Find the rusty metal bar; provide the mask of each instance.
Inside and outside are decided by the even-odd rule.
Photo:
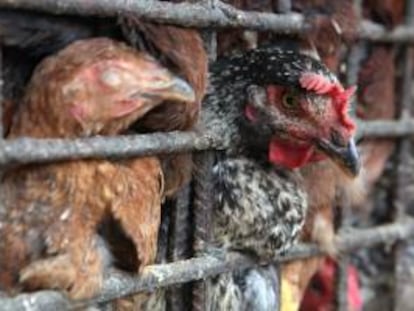
[[[161,133],[112,137],[103,137],[83,138],[70,140],[60,139],[44,139],[22,138],[11,140],[0,140],[0,165],[15,163],[23,164],[35,162],[47,162],[55,160],[60,160],[101,157],[126,157],[143,156],[176,152],[199,151],[209,149],[223,149],[227,147],[222,142],[219,134],[206,133],[202,134],[194,132],[171,132],[169,133]],[[409,135],[414,135],[414,119],[399,122],[386,120],[378,121],[362,121],[358,122],[358,137],[397,137]]]
[[[348,303],[348,267],[350,262],[350,258],[349,254],[342,254],[338,259],[335,274],[335,306],[337,311],[349,311]],[[347,61],[346,80],[348,85],[358,85],[358,76],[362,54],[362,46],[363,42],[356,42],[348,51]],[[351,205],[345,197],[340,203],[339,214],[338,232],[344,232],[350,227],[351,227],[349,222],[351,210]],[[353,2],[354,10],[360,19],[362,15],[362,0],[354,0]],[[355,117],[356,107],[357,103],[355,97],[351,104],[353,117]]]
[[[414,27],[410,26],[399,26],[395,28],[391,31],[387,31],[383,26],[375,23],[368,20],[363,20],[359,26],[359,30],[358,35],[359,38],[376,42],[393,43],[408,43],[412,44],[414,41]]]
[[[358,124],[358,128],[357,137],[382,137],[387,138],[414,135],[414,119],[410,119],[402,121],[386,120],[364,121],[359,120],[357,123]]]
[[[196,256],[200,255],[202,251],[206,248],[211,240],[212,235],[211,230],[212,229],[213,189],[212,171],[214,162],[214,153],[211,151],[205,151],[199,154],[195,154],[195,166],[193,179],[194,193],[193,207],[194,215],[194,235],[193,248]],[[207,283],[203,280],[192,283],[192,311],[202,311],[207,310]],[[204,33],[204,39],[210,62],[214,62],[217,57],[217,33],[213,30],[209,30]],[[207,6],[212,10],[216,9],[218,0],[201,0],[200,2]]]
[[[42,163],[56,161],[86,158],[113,157],[134,157],[158,154],[187,152],[192,151],[200,151],[210,149],[222,149],[226,148],[220,137],[220,133],[176,132],[160,133],[111,137],[102,137],[82,138],[70,140],[60,139],[44,139],[22,138],[10,140],[0,140],[0,166],[12,164]],[[414,119],[400,121],[381,120],[375,121],[358,121],[358,137],[397,137],[414,135]]]
[[[1,104],[4,100],[3,89],[4,84],[3,75],[3,52],[1,44],[0,47],[0,102]],[[3,105],[0,104],[0,139],[3,138],[4,134],[3,123]]]
[[[205,28],[243,28],[261,31],[269,31],[287,34],[297,34],[304,31],[308,26],[303,15],[294,13],[286,14],[279,14],[252,12],[243,11],[218,1],[213,9],[201,3],[174,3],[154,1],[103,0],[88,1],[80,0],[0,0],[0,8],[11,8],[35,10],[55,14],[65,14],[107,16],[115,16],[126,13],[132,13],[147,20],[192,27]],[[360,39],[384,42],[407,42],[414,43],[414,27],[400,26],[389,32],[383,26],[364,20],[360,25],[358,34]]]
[[[190,184],[187,184],[180,190],[172,207],[171,211],[166,211],[170,216],[171,221],[169,238],[168,242],[169,254],[168,258],[170,263],[190,258],[192,254],[192,248],[191,244],[192,240],[191,231],[192,231],[191,220],[191,208],[190,204],[191,200]],[[166,296],[167,298],[167,311],[181,311],[190,310],[189,303],[190,305],[191,297],[187,297],[185,294],[192,290],[188,284],[180,284],[168,288]]]
[[[4,140],[0,141],[0,165],[11,164],[20,164],[34,162],[46,162],[53,159],[58,160],[123,156],[123,157],[144,156],[155,154],[161,154],[177,152],[185,152],[209,149],[222,148],[218,136],[211,134],[200,134],[193,132],[171,132],[169,133],[160,133],[141,135],[122,136],[114,137],[97,137],[82,139],[67,140],[63,139],[43,139],[21,138],[13,140]]]
[[[399,221],[407,217],[406,212],[410,199],[407,189],[410,179],[410,173],[406,168],[407,163],[412,159],[412,147],[411,140],[407,139],[402,139],[398,145],[398,153],[396,163],[397,175],[395,183],[394,197],[394,220]],[[406,259],[406,252],[409,242],[407,241],[401,241],[395,245],[394,270],[395,282],[393,299],[393,310],[398,311],[406,310],[404,297],[407,296],[407,282],[410,282],[410,273],[412,262]],[[410,119],[413,109],[412,107],[413,101],[411,88],[413,79],[413,49],[409,46],[405,46],[403,59],[401,63],[403,75],[401,94],[402,94],[400,110],[400,120],[404,121]],[[414,1],[406,1],[406,15],[405,22],[407,26],[414,26]]]
[[[102,0],[89,1],[79,0],[39,0],[35,1],[27,0],[0,0],[0,8],[14,8],[36,10],[54,14],[96,15],[99,16],[115,16],[125,13],[133,13],[137,16],[148,20],[185,26],[190,27],[199,27],[203,28],[212,27],[217,28],[240,27],[246,27],[258,30],[268,30],[297,33],[303,30],[304,20],[302,16],[298,14],[284,15],[277,15],[269,13],[247,13],[230,6],[217,1],[215,6],[212,9],[207,3],[174,3],[155,1]]]
[[[276,294],[275,292],[276,297],[282,297],[282,282],[283,284],[282,275],[282,265],[278,264],[279,265],[275,265],[275,266],[277,270],[277,283],[278,285],[276,289],[275,288]],[[277,11],[280,13],[285,13],[283,14],[289,13],[292,9],[292,1],[290,0],[278,0],[277,3],[278,4]],[[278,299],[277,302],[276,310],[273,311],[281,311],[283,307],[282,305],[284,304],[283,299]]]
[[[253,267],[257,265],[254,260],[239,253],[232,252],[227,254],[226,259],[207,256],[190,259],[163,265],[155,265],[146,267],[142,276],[138,278],[118,272],[111,272],[104,282],[101,294],[95,299],[83,301],[70,302],[57,292],[42,291],[31,294],[22,294],[12,298],[0,298],[0,305],[3,311],[28,310],[28,308],[34,311],[69,310],[78,309],[93,304],[107,302],[119,297],[126,296],[141,291],[149,290],[160,287],[197,280],[241,268]],[[353,230],[336,238],[336,245],[339,251],[346,252],[368,247],[383,243],[390,243],[414,237],[414,221],[380,226],[370,229]],[[286,255],[276,258],[274,262],[280,263],[296,259],[320,255],[323,253],[314,245],[298,245],[292,248]]]
[[[199,255],[207,248],[209,243],[211,240],[212,230],[211,226],[212,218],[212,204],[213,188],[212,171],[214,160],[214,155],[212,151],[206,151],[195,155],[195,164],[193,180],[194,194],[193,206],[194,216],[194,220],[193,224],[194,228],[194,237],[193,248],[195,252],[195,255]],[[206,284],[203,280],[193,283],[193,293],[192,310],[197,311],[201,311],[206,310],[207,299],[206,298]]]

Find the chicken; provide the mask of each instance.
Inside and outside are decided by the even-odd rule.
[[[325,311],[334,310],[334,301],[335,293],[334,289],[336,264],[332,259],[326,259],[323,264],[322,267],[313,278],[307,291],[303,299],[300,311]],[[357,311],[362,310],[362,299],[358,281],[358,272],[351,264],[347,269],[347,276],[348,282],[347,291],[347,295],[350,311]]]
[[[351,201],[358,201],[363,196],[360,177],[356,179],[351,179],[345,174],[331,161],[324,161],[301,168],[301,174],[303,178],[302,184],[307,195],[308,209],[303,230],[300,237],[301,242],[315,242],[332,255],[336,255],[334,244],[335,230],[333,220],[333,208],[339,196],[345,197]],[[298,41],[293,44],[288,41],[291,46],[296,45],[302,52],[317,58],[332,71],[338,73],[344,50],[344,45],[354,40],[358,19],[352,1],[346,0],[335,1],[317,0],[308,1],[296,0],[292,2],[292,10],[304,14],[310,26],[306,32],[298,37]],[[281,266],[281,298],[282,310],[297,310],[302,296],[309,281],[323,262],[322,256],[306,259],[293,261]],[[282,40],[281,35],[274,35],[272,40]]]
[[[294,0],[292,3],[292,11],[299,12],[305,15],[308,25],[307,29],[303,34],[298,36],[298,40],[295,44],[299,45],[302,50],[308,50],[308,52],[320,58],[323,63],[331,70],[335,72],[339,69],[340,61],[340,57],[343,53],[342,43],[351,43],[355,38],[357,27],[359,21],[351,0],[339,0],[335,1],[319,0],[306,1],[300,0]],[[283,37],[279,34],[265,33],[258,33],[250,31],[230,30],[218,31],[218,55],[226,54],[229,50],[254,48],[258,44],[271,41],[280,43]],[[240,9],[264,12],[279,12],[280,4],[278,0],[264,0],[260,1],[242,0],[227,0],[226,2]]]
[[[358,22],[357,15],[352,5],[352,1],[344,0],[332,2],[324,0],[306,1],[297,0],[292,2],[292,10],[302,12],[309,19],[311,27],[304,35],[299,37],[299,41],[294,44],[309,54],[317,56],[331,70],[335,72],[339,69],[343,43],[347,43],[353,40]],[[304,171],[304,183],[308,197],[309,206],[306,218],[305,229],[301,237],[302,241],[307,242],[312,241],[316,242],[331,253],[336,254],[333,245],[334,230],[333,223],[332,206],[339,188],[346,192],[353,200],[358,201],[362,195],[359,190],[360,182],[350,182],[331,162],[306,167]],[[313,258],[286,264],[282,269],[282,307],[286,297],[292,294],[297,307],[301,297],[310,279],[322,262],[323,258]],[[259,41],[268,40],[280,40],[280,35],[259,34]],[[268,4],[262,4],[261,10],[269,11]],[[277,9],[278,4],[276,0],[273,4],[273,10]],[[284,295],[287,290],[289,295]],[[293,44],[288,41],[289,46]]]
[[[392,119],[396,117],[396,104],[398,101],[396,94],[395,75],[396,77],[395,58],[395,49],[386,45],[377,45],[372,47],[367,51],[367,55],[361,65],[358,77],[359,83],[358,101],[357,114],[359,118],[368,120],[383,119]],[[371,138],[364,140],[361,144],[361,153],[366,173],[364,177],[366,181],[367,189],[370,191],[381,176],[384,170],[387,161],[393,152],[395,147],[395,141],[388,139]],[[391,6],[391,1],[383,0],[385,1],[364,1],[364,15],[389,28],[393,28],[403,21],[404,5],[404,1],[393,1]],[[365,210],[368,204],[364,204]]]
[[[309,200],[302,180],[307,177],[303,170],[308,166],[332,163],[352,178],[359,172],[359,160],[352,137],[355,127],[347,112],[348,101],[354,89],[344,90],[333,74],[317,61],[307,56],[273,46],[268,46],[229,57],[215,63],[211,69],[211,86],[203,104],[202,122],[207,130],[220,132],[231,147],[217,155],[213,173],[215,179],[213,221],[213,246],[231,250],[237,250],[253,254],[261,261],[267,261],[289,249],[299,238],[306,214]],[[261,268],[249,269],[215,277],[210,282],[210,310],[274,310],[276,304],[276,275],[272,266]]]
[[[332,71],[337,72],[339,68],[341,57],[344,51],[343,44],[351,43],[355,38],[357,27],[359,20],[353,4],[353,0],[341,0],[337,1],[317,0],[308,1],[300,0],[294,0],[292,4],[293,10],[301,12],[308,18],[311,25],[308,31],[301,36],[300,43],[303,49],[309,49],[314,51],[325,65]]]
[[[153,110],[150,114],[144,116],[136,130],[140,132],[153,131],[188,130],[192,128],[198,119],[201,103],[205,93],[207,84],[208,59],[200,36],[197,31],[173,26],[145,23],[131,15],[121,18],[122,29],[129,42],[142,50],[151,51],[168,68],[174,68],[176,73],[185,79],[194,89],[196,101],[191,103],[184,102],[180,105],[172,105],[167,102]],[[191,158],[189,154],[167,155],[162,157],[165,179],[166,196],[172,196],[191,178]]]
[[[32,64],[37,62],[39,58],[59,50],[74,40],[99,36],[104,36],[124,41],[142,51],[150,54],[166,67],[189,83],[195,92],[196,100],[192,102],[182,102],[176,101],[172,103],[166,101],[144,116],[134,130],[140,133],[156,131],[187,130],[191,129],[197,120],[201,102],[204,95],[207,83],[207,56],[198,31],[191,29],[145,22],[137,18],[132,14],[122,15],[116,19],[90,18],[67,16],[51,16],[39,13],[11,10],[1,10],[0,15],[0,40],[8,49],[13,48],[10,59],[14,61],[14,67],[18,67],[18,74],[12,77],[12,81],[21,80],[22,72],[26,73],[32,71]],[[190,179],[191,171],[191,158],[187,153],[178,155],[166,155],[162,157],[162,163],[165,173],[165,191],[167,196],[173,196],[179,188]],[[23,54],[15,59],[14,55],[16,51],[20,54],[23,50]],[[17,85],[13,87],[18,89],[22,83],[18,81]],[[27,68],[22,69],[22,62]]]
[[[370,120],[381,119],[393,119],[396,115],[395,80],[395,74],[394,53],[390,48],[378,46],[373,48],[367,59],[363,63],[359,75],[359,80],[360,90],[358,96],[358,104],[357,115],[362,119]],[[382,174],[386,163],[394,150],[395,144],[394,140],[377,138],[375,139],[366,139],[360,144],[361,152],[365,170],[364,178],[366,182],[367,189],[371,190],[376,182]]]
[[[160,217],[160,205],[164,195],[161,163],[157,157],[122,160],[95,159],[66,161],[40,165],[25,165],[6,172],[1,183],[0,232],[0,288],[9,292],[47,288],[64,290],[71,298],[85,298],[96,294],[101,285],[104,269],[111,264],[135,272],[141,271],[143,267],[154,261]],[[174,102],[195,102],[195,94],[187,82],[171,73],[152,57],[110,39],[96,38],[74,42],[54,56],[46,58],[36,69],[25,92],[23,102],[19,105],[12,122],[8,139],[24,136],[39,138],[71,138],[98,135],[110,136],[125,133],[132,124],[165,101]],[[113,241],[129,244],[133,255],[129,259],[129,266],[119,258]]]
[[[388,28],[393,28],[403,22],[405,5],[405,1],[401,0],[362,0],[364,14],[367,18],[375,22],[383,24]]]
[[[139,20],[132,14],[125,15],[115,19],[89,18],[66,16],[50,16],[33,12],[24,12],[11,10],[0,14],[0,38],[6,47],[4,51],[11,51],[6,63],[14,63],[11,69],[12,75],[8,81],[12,81],[13,96],[6,96],[16,100],[15,92],[19,90],[24,81],[22,73],[30,71],[33,63],[41,56],[47,55],[78,38],[91,37],[100,35],[124,41],[138,49],[149,53],[167,68],[187,81],[193,89],[195,94],[195,101],[172,101],[164,100],[162,105],[156,107],[142,117],[131,129],[138,133],[144,133],[156,131],[185,130],[191,129],[197,120],[201,102],[207,83],[207,57],[199,33],[195,30],[172,26],[155,24]],[[190,154],[167,154],[159,157],[163,171],[164,183],[164,193],[166,197],[174,196],[179,188],[190,180],[192,163]],[[113,251],[119,253],[119,261],[128,262],[131,255],[125,252],[123,247],[116,239],[112,244],[117,245]],[[147,304],[147,297],[142,297],[134,300],[133,305],[142,305]],[[22,67],[22,59],[27,65]],[[16,57],[16,50],[21,56]],[[6,120],[10,113],[4,115]],[[165,214],[171,213],[167,208]],[[4,109],[8,112],[14,109]]]

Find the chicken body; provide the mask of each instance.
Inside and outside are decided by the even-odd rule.
[[[76,161],[70,163],[54,164],[21,168],[6,175],[2,187],[2,197],[6,209],[2,211],[0,236],[2,235],[1,286],[8,290],[20,280],[26,289],[52,288],[66,290],[74,298],[87,297],[95,293],[101,286],[103,270],[118,259],[111,255],[110,247],[99,235],[99,227],[109,216],[118,222],[128,238],[132,239],[135,247],[135,258],[131,259],[137,271],[153,261],[156,252],[157,232],[160,219],[160,206],[162,198],[162,173],[159,161],[155,157],[112,163],[104,160]]]
[[[202,99],[204,95],[207,83],[207,57],[199,32],[193,29],[144,22],[132,14],[121,15],[117,18],[100,18],[72,16],[54,16],[33,12],[17,10],[1,10],[0,15],[0,40],[4,47],[5,61],[5,98],[9,100],[3,104],[5,127],[7,131],[9,115],[13,113],[16,105],[10,105],[11,101],[16,101],[20,94],[22,87],[27,81],[29,74],[40,58],[54,53],[74,41],[87,38],[103,36],[126,42],[135,48],[151,55],[164,66],[188,82],[193,89],[196,97],[194,101],[166,101],[143,116],[133,129],[137,132],[142,133],[158,131],[187,130],[191,129],[197,121]],[[173,196],[181,186],[189,181],[191,174],[191,156],[187,154],[171,154],[162,156],[161,162],[164,169],[165,187],[166,196]]]
[[[358,160],[351,139],[353,127],[345,112],[337,110],[339,106],[335,104],[335,96],[325,91],[338,83],[335,77],[321,64],[309,57],[275,47],[264,47],[222,60],[211,67],[211,87],[203,105],[202,120],[208,130],[220,132],[231,147],[217,156],[213,171],[215,182],[214,193],[213,242],[215,246],[254,254],[261,261],[267,261],[289,249],[299,237],[306,215],[308,203],[303,177],[297,169],[311,162],[325,163],[328,156],[351,174],[357,173]],[[277,277],[274,267],[268,266],[263,268],[249,269],[215,277],[210,282],[209,310],[274,310],[277,305]],[[266,104],[263,106],[252,104],[253,99],[247,90],[252,83],[265,91],[261,93]],[[328,142],[329,150],[319,145],[318,140]],[[305,80],[310,75],[313,82],[308,84]],[[341,95],[347,102],[347,91]]]
[[[160,205],[163,198],[163,176],[159,160],[154,157],[126,160],[114,160],[98,159],[65,161],[60,163],[39,165],[25,165],[7,172],[1,181],[0,236],[0,288],[12,293],[18,290],[43,288],[64,290],[73,298],[84,298],[93,296],[100,288],[105,266],[112,263],[119,266],[126,265],[117,255],[118,244],[130,244],[127,270],[137,272],[154,260],[160,219]],[[107,39],[97,38],[73,43],[54,56],[48,57],[37,68],[26,90],[24,100],[19,106],[11,125],[9,139],[25,136],[40,138],[72,138],[81,136],[102,135],[110,136],[123,133],[131,124],[164,101],[195,101],[195,94],[187,83],[169,72],[150,56],[137,52],[123,44]]]

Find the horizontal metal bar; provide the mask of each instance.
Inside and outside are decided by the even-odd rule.
[[[384,120],[366,121],[358,120],[357,124],[358,126],[357,137],[382,137],[386,138],[399,137],[406,136],[414,134],[414,119],[409,119],[407,120],[396,121],[394,120]]]
[[[414,43],[414,27],[410,26],[406,26],[402,25],[395,28],[391,31],[387,31],[384,27],[378,24],[372,22],[368,20],[361,21],[359,28],[359,33],[358,35],[360,39],[364,39],[372,41],[401,43],[403,42],[410,43]]]
[[[74,14],[81,15],[114,16],[125,13],[132,13],[147,20],[190,27],[207,28],[243,28],[261,31],[269,31],[280,33],[298,34],[306,30],[309,26],[304,16],[296,13],[276,14],[263,12],[243,11],[216,0],[215,6],[211,8],[202,2],[194,3],[174,3],[155,1],[101,0],[35,0],[0,0],[0,8],[30,9],[55,14]],[[366,20],[360,23],[358,38],[374,41],[397,42],[414,42],[414,27],[401,26],[389,32],[382,26]]]
[[[161,265],[155,265],[145,268],[142,276],[138,278],[118,272],[111,272],[104,282],[101,295],[94,299],[86,301],[70,302],[57,292],[42,291],[31,294],[22,294],[12,298],[4,298],[0,299],[1,310],[5,311],[14,310],[40,310],[44,311],[53,310],[69,310],[84,307],[92,304],[105,302],[141,291],[147,291],[155,288],[202,279],[215,275],[239,269],[258,266],[252,259],[239,253],[226,253],[222,258],[207,256]],[[414,237],[414,221],[380,226],[369,229],[352,230],[337,237],[336,246],[340,252],[349,252],[359,248],[364,248],[383,243],[392,243]],[[314,245],[298,245],[286,254],[274,260],[276,264],[296,259],[309,257],[324,254]]]
[[[0,166],[19,164],[36,163],[87,158],[114,157],[134,157],[160,154],[196,151],[211,149],[226,149],[219,133],[175,132],[161,133],[112,137],[102,137],[82,138],[70,140],[60,139],[45,139],[19,138],[11,140],[0,140]],[[358,136],[371,137],[398,137],[414,134],[414,119],[405,121],[392,121],[386,120],[358,122]]]
[[[87,1],[81,0],[0,0],[0,8],[12,8],[37,10],[54,14],[69,14],[86,15],[109,16],[116,16],[123,13],[133,13],[137,16],[149,20],[165,23],[175,24],[190,27],[215,27],[219,28],[236,27],[245,27],[260,30],[270,30],[294,33],[301,31],[304,24],[303,17],[299,14],[278,15],[270,13],[256,13],[258,12],[247,13],[224,4],[217,1],[214,7],[210,7],[203,2],[193,3],[175,3],[155,1],[104,0]]]
[[[209,134],[200,134],[193,132],[170,132],[168,133],[160,133],[112,137],[102,137],[82,138],[70,140],[60,139],[43,139],[21,138],[10,140],[0,140],[0,165],[13,164],[23,164],[35,162],[49,162],[54,159],[57,160],[68,160],[84,158],[119,157],[148,156],[148,155],[205,150],[208,149],[221,149],[222,147],[218,138]]]

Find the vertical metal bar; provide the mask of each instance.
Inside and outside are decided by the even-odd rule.
[[[289,13],[292,9],[292,5],[291,0],[278,0],[278,5],[277,7],[278,13]]]
[[[282,266],[283,265],[279,264],[276,267],[277,273],[278,289],[277,287],[278,292],[276,296],[277,297],[279,297],[277,307],[275,311],[280,311],[282,308],[282,281]],[[278,0],[277,5],[277,12],[280,13],[286,14],[292,11],[292,1],[290,0]]]
[[[1,45],[0,47],[0,139],[4,137],[4,133],[3,116],[3,100],[4,102],[3,89],[4,82],[3,75],[3,51]]]
[[[395,182],[394,203],[394,221],[402,221],[406,216],[406,210],[409,199],[407,191],[407,185],[409,182],[410,175],[406,167],[410,160],[412,151],[411,140],[407,138],[401,140],[398,146],[397,169],[397,177]],[[407,293],[406,292],[408,279],[412,276],[410,266],[414,264],[409,258],[405,258],[408,242],[402,241],[395,245],[394,273],[395,277],[394,300],[393,310],[398,311],[406,310],[405,302]],[[405,45],[402,63],[403,73],[401,106],[400,115],[400,120],[406,120],[411,117],[412,109],[412,103],[411,88],[413,76],[413,56],[412,49],[409,45]],[[406,11],[407,13],[405,22],[409,26],[414,25],[414,1],[408,0],[406,3]]]
[[[339,259],[337,263],[335,275],[335,288],[336,292],[335,297],[335,306],[337,311],[349,311],[348,304],[348,275],[349,255],[344,253]],[[347,221],[350,207],[348,202],[343,202],[339,208],[339,220],[340,230],[345,230],[348,226]]]
[[[335,298],[336,311],[348,311],[348,268],[350,260],[348,254],[344,254],[339,258],[335,275],[335,287],[336,291]],[[346,79],[348,85],[356,85],[358,82],[358,75],[362,52],[362,46],[359,41],[350,48],[347,59],[347,64]],[[349,225],[350,204],[344,199],[339,209],[339,220],[338,224],[340,232],[346,229]],[[361,20],[362,6],[362,0],[354,0],[353,5],[357,15]],[[351,104],[353,115],[355,112],[357,103],[355,99]]]
[[[190,185],[187,185],[178,193],[177,198],[172,207],[171,214],[171,219],[169,241],[168,240],[169,252],[168,257],[170,262],[172,262],[188,258],[191,256],[191,237],[190,228],[191,230],[190,221]],[[190,310],[190,306],[191,297],[186,297],[185,293],[189,293],[189,284],[179,284],[168,289],[167,302],[168,310],[173,311],[181,311]]]
[[[213,181],[211,176],[214,159],[214,153],[211,151],[206,151],[195,155],[194,162],[195,168],[193,178],[194,181],[193,186],[194,197],[193,201],[194,219],[194,237],[193,248],[196,254],[204,249],[208,244],[211,239],[212,207],[212,191]],[[193,282],[193,293],[192,310],[197,311],[202,311],[207,309],[207,284],[203,281]],[[210,62],[215,61],[217,56],[217,35],[216,31],[205,31],[203,35]],[[200,0],[206,3],[209,7],[214,8],[216,0]]]
[[[205,249],[211,239],[212,205],[212,190],[213,182],[211,174],[212,170],[214,155],[212,151],[205,151],[195,156],[194,183],[193,182],[194,196],[193,204],[194,216],[194,240],[193,247],[196,254]],[[194,311],[201,311],[206,310],[207,302],[207,287],[205,281],[198,281],[193,284],[193,302],[192,306]]]

